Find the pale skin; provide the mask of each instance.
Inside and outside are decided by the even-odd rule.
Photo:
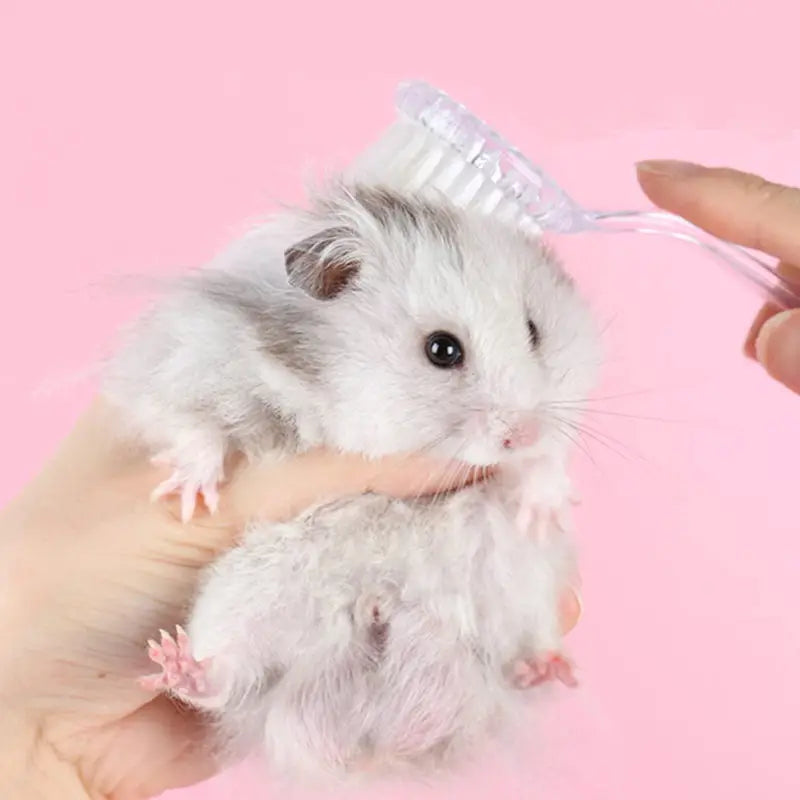
[[[222,489],[219,513],[212,518],[201,513],[184,526],[174,504],[149,502],[150,490],[167,475],[110,438],[108,410],[98,401],[87,411],[44,469],[0,514],[0,628],[5,646],[0,651],[0,796],[5,800],[102,798],[128,800],[151,797],[167,789],[200,781],[212,773],[201,726],[191,713],[141,687],[137,679],[148,667],[144,644],[159,628],[172,628],[181,622],[199,571],[232,542],[243,521],[255,515],[272,521],[287,518],[317,501],[371,490],[401,497],[447,489],[454,467],[411,455],[370,463],[356,457],[317,451],[278,465],[232,469],[230,483]],[[690,171],[662,161],[639,166],[641,186],[654,203],[680,214],[715,233],[780,257],[785,275],[800,278],[800,247],[800,192],[730,170]],[[755,321],[745,348],[774,378],[800,393],[800,312],[779,313],[766,306]],[[566,633],[577,623],[581,607],[576,592],[567,592],[562,607],[562,625]]]

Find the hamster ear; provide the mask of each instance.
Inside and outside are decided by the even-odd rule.
[[[286,271],[290,284],[301,289],[311,296],[323,300],[331,299],[339,294],[355,278],[360,266],[358,259],[353,251],[354,235],[350,230],[343,228],[329,228],[312,235],[287,248],[284,254]]]

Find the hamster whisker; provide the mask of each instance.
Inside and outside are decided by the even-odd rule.
[[[584,408],[581,412],[583,414],[591,414],[616,417],[628,419],[657,422],[661,422],[669,424],[692,424],[692,420],[644,415],[627,413],[601,409]]]
[[[575,432],[602,445],[612,452],[628,461],[632,455],[636,459],[647,461],[643,456],[628,445],[609,435],[589,425],[583,421],[576,421],[558,417],[551,413],[551,417],[566,425]]]
[[[542,408],[546,411],[552,408],[566,410],[579,409],[580,415],[591,414],[616,417],[628,419],[659,422],[683,424],[691,424],[692,420],[663,417],[635,414],[604,409],[599,409],[587,407],[581,407],[578,400],[572,403],[564,402],[556,402],[543,404]]]
[[[549,358],[552,359],[557,356],[561,355],[564,351],[570,348],[574,345],[578,338],[578,333],[574,331],[572,337],[566,341],[559,347],[552,351],[551,352]]]
[[[596,461],[585,443],[581,438],[579,433],[564,429],[563,421],[553,418],[551,420],[559,434],[570,442],[582,452],[589,460],[593,465],[598,466]]]
[[[662,391],[656,388],[650,389],[642,389],[606,395],[593,395],[588,397],[572,398],[565,398],[555,401],[551,401],[551,403],[566,404],[588,404],[610,400],[614,400],[637,396],[653,394]]]

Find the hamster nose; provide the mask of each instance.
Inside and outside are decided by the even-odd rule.
[[[527,447],[534,445],[538,440],[540,431],[538,423],[532,420],[519,423],[510,429],[503,440],[503,449],[515,449]]]

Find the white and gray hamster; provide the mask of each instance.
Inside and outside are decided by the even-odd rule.
[[[481,214],[386,187],[338,181],[314,198],[309,211],[285,211],[235,244],[206,269],[192,273],[136,324],[108,371],[104,393],[122,409],[134,436],[175,468],[174,476],[156,492],[182,492],[185,517],[191,516],[198,491],[213,510],[225,455],[238,450],[252,460],[323,445],[375,457],[400,451],[422,451],[474,465],[502,465],[490,481],[441,497],[404,501],[369,495],[319,505],[287,524],[250,523],[236,546],[207,569],[185,628],[150,645],[150,656],[164,671],[145,682],[209,713],[225,759],[262,751],[275,768],[290,776],[429,770],[456,765],[506,727],[525,704],[523,688],[562,668],[558,597],[572,577],[572,553],[564,531],[570,488],[566,468],[571,420],[593,385],[600,350],[592,317],[569,279],[538,240]]]

